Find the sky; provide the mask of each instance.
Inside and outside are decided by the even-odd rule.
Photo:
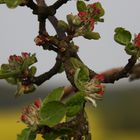
[[[123,27],[130,31],[133,35],[140,33],[140,7],[139,9],[140,1],[138,0],[97,0],[101,2],[105,10],[104,23],[100,23],[95,26],[95,31],[101,33],[101,39],[97,41],[93,40],[86,40],[82,37],[75,38],[74,40],[76,44],[80,47],[78,54],[87,65],[96,72],[100,72],[114,67],[124,66],[127,62],[127,60],[130,56],[127,55],[124,50],[124,47],[118,44],[113,40],[114,30],[117,27]],[[55,62],[55,58],[56,54],[53,52],[48,51],[44,51],[41,47],[36,46],[34,42],[34,38],[38,35],[38,26],[37,17],[34,15],[32,15],[32,11],[28,8],[24,7],[19,7],[15,9],[8,9],[5,5],[0,5],[0,64],[7,63],[7,59],[11,54],[15,54],[19,55],[22,52],[27,52],[36,53],[38,61],[36,65],[38,69],[37,75],[42,73],[48,70],[53,66]],[[72,13],[77,15],[76,4],[76,0],[72,0],[67,3],[57,10],[56,16],[61,20],[66,20],[66,15]],[[47,20],[46,26],[47,30],[51,35],[55,35],[55,32],[53,28]],[[56,80],[54,77],[53,80],[54,82],[59,80],[66,81],[65,74],[60,75],[62,76],[56,76]],[[57,0],[46,0],[46,3],[49,5]],[[87,3],[97,2],[95,0],[91,0]]]

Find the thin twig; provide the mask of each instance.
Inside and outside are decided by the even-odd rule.
[[[64,4],[65,4],[70,0],[59,0],[55,2],[52,6],[53,8],[57,10],[59,8]]]
[[[119,71],[113,73],[109,75],[105,75],[105,78],[104,83],[113,83],[118,80],[129,76],[129,74],[133,68],[137,60],[138,59],[134,56],[130,56],[132,57],[128,60],[128,62],[124,68],[119,70]]]
[[[34,77],[32,80],[33,83],[39,86],[40,85],[47,80],[48,80],[52,77],[57,74],[61,67],[62,62],[58,59],[56,59],[56,63],[55,64],[49,71],[42,74],[37,77]]]

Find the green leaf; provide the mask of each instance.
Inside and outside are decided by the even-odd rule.
[[[45,136],[45,140],[56,140],[56,138],[60,137],[58,136],[60,135],[54,132],[50,132],[52,133],[46,133]]]
[[[5,2],[8,8],[16,8],[20,3],[21,5],[22,0],[5,0]]]
[[[28,59],[24,60],[24,61],[21,67],[21,71],[22,71],[26,70],[29,66],[29,61],[28,60],[30,59],[26,60]]]
[[[32,66],[29,70],[30,75],[33,76],[36,74],[37,68],[34,66]]]
[[[74,16],[72,21],[73,25],[80,26],[82,21],[81,22],[81,18],[80,17],[76,15],[77,16]]]
[[[13,85],[16,85],[17,83],[17,82],[16,78],[10,77],[4,80],[8,81],[7,82]]]
[[[88,81],[89,79],[89,71],[87,67],[81,62],[77,59],[72,57],[70,60],[73,66],[76,71],[74,77],[74,81],[76,86],[79,90],[83,90],[83,87],[84,83]]]
[[[90,40],[92,39],[96,40],[100,39],[100,34],[96,32],[88,31],[84,32],[84,33],[83,37]]]
[[[11,70],[9,64],[2,64],[1,67],[1,71],[4,72],[10,72]]]
[[[121,27],[119,27],[115,29],[115,31],[114,40],[118,43],[122,45],[128,45],[130,42],[132,37],[130,32]]]
[[[129,43],[125,48],[126,53],[129,55],[136,55],[137,53],[137,48],[131,43]]]
[[[60,102],[56,101],[51,101],[53,102],[48,102],[48,103],[43,105],[40,110],[40,115],[41,119],[40,123],[44,125],[49,125],[47,126],[51,127],[59,123],[64,117],[66,112],[66,108],[64,104]]]
[[[37,62],[37,60],[35,56],[35,54],[32,54],[34,55],[27,57],[29,58],[25,58],[21,68],[21,71],[23,71],[27,69],[28,67]]]
[[[84,92],[76,92],[78,93],[74,93],[76,94],[72,96],[66,103],[67,108],[67,112],[66,113],[67,117],[72,117],[76,115],[80,110],[81,112],[81,110],[83,107],[85,101],[84,98],[85,97]]]
[[[81,91],[85,90],[84,89],[84,86],[85,82],[89,81],[89,73],[88,69],[87,69],[83,67],[84,68],[80,68],[76,70],[74,77],[74,82],[77,88]]]
[[[89,71],[87,67],[83,66],[84,67],[80,67],[80,71],[78,68],[77,71],[75,74],[75,81],[78,80],[84,83],[90,80],[89,75]]]
[[[66,31],[68,29],[68,25],[65,21],[61,20],[59,20],[57,26],[59,28],[63,30],[64,31]]]
[[[72,105],[74,106],[69,106],[67,107],[67,111],[66,115],[69,117],[73,117],[74,116],[79,112],[80,112],[81,108],[82,110],[82,105]]]
[[[0,4],[4,4],[5,2],[5,0],[0,0]]]
[[[88,10],[87,9],[87,7],[84,1],[80,0],[78,0],[77,3],[77,9],[79,12],[84,11]]]
[[[18,134],[17,136],[17,140],[35,140],[36,136],[36,132],[32,131],[32,129],[30,128],[24,128],[26,129],[22,130],[21,134]]]
[[[49,93],[47,97],[43,100],[43,105],[47,104],[48,102],[55,101],[59,101],[62,97],[64,93],[64,87],[59,87],[53,90],[53,91]]]
[[[13,77],[17,76],[20,72],[21,71],[17,71],[5,72],[5,73],[0,70],[0,79],[5,79],[6,78]]]
[[[71,14],[70,14],[66,16],[67,18],[67,20],[69,24],[70,25],[74,24],[72,22],[74,18],[75,17]]]
[[[76,69],[83,67],[86,67],[81,61],[76,58],[72,57],[71,56],[70,61],[72,64],[75,70]]]
[[[105,12],[100,2],[96,2],[96,6],[98,10],[99,8],[100,11],[100,15],[99,13],[100,18],[102,16],[104,16]]]

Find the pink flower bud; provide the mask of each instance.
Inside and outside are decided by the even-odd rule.
[[[96,79],[102,82],[102,80],[103,82],[105,78],[103,74],[99,74],[95,76],[94,79]]]
[[[14,59],[13,55],[10,55],[9,57],[9,61],[13,61]]]
[[[21,117],[21,121],[26,122],[28,119],[28,117],[24,114],[22,114]]]
[[[139,48],[140,48],[140,33],[135,37],[134,41],[134,45]]]
[[[95,22],[93,18],[92,18],[88,21],[90,22],[90,26],[91,30],[94,30],[94,26]]]
[[[97,15],[101,13],[100,9],[96,6],[96,3],[88,5],[93,9],[94,16],[95,15]]]
[[[22,62],[22,57],[20,56],[16,56],[15,59],[16,62]]]
[[[79,12],[78,15],[79,17],[83,17],[87,16],[88,13],[86,12]]]
[[[103,95],[104,95],[104,91],[99,91],[98,94]]]
[[[89,5],[89,6],[94,9],[96,9],[96,3],[92,4]]]
[[[29,53],[25,52],[23,52],[21,53],[23,58],[28,58],[29,57]]]
[[[38,99],[34,101],[34,105],[38,108],[42,107],[41,106],[41,102],[42,103],[40,99]]]
[[[97,85],[94,87],[101,89],[104,87],[100,84],[101,85]]]

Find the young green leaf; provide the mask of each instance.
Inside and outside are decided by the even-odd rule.
[[[9,83],[13,85],[16,85],[17,83],[17,82],[16,78],[11,77],[4,79]]]
[[[96,4],[96,8],[100,10],[100,12],[99,16],[102,17],[100,16],[104,16],[105,12],[100,2],[97,2]]]
[[[43,100],[43,106],[49,102],[54,101],[59,101],[63,95],[64,93],[64,87],[59,87],[53,90],[53,91],[49,93],[47,97]]]
[[[74,78],[74,82],[76,86],[80,91],[84,91],[84,87],[85,81],[86,83],[89,79],[89,73],[88,69],[87,69],[83,67],[84,68],[78,68],[75,73]]]
[[[66,108],[64,104],[58,101],[51,101],[53,102],[48,102],[48,103],[43,105],[40,110],[40,115],[41,119],[40,123],[44,125],[47,125],[51,127],[59,123],[64,117],[66,113]]]
[[[74,93],[76,94],[74,95],[66,102],[67,110],[66,114],[68,117],[72,117],[76,115],[82,108],[84,104],[85,100],[84,99],[85,96],[83,92],[76,92],[78,93]]]
[[[5,72],[5,73],[0,70],[0,79],[5,79],[6,78],[13,77],[17,76],[20,72],[21,71],[17,71]]]
[[[125,46],[129,44],[132,38],[131,33],[123,28],[121,27],[119,27],[115,29],[115,31],[114,40],[118,43],[122,45],[126,45]]]
[[[16,8],[20,3],[21,5],[22,0],[5,0],[5,2],[8,8]]]
[[[88,10],[87,9],[87,7],[84,1],[80,0],[78,0],[77,3],[77,10],[80,12]]]
[[[10,72],[11,71],[10,66],[9,64],[2,64],[1,67],[1,71],[4,72]]]
[[[73,25],[78,26],[80,26],[82,21],[81,22],[81,18],[80,17],[76,15],[77,16],[74,16],[72,21]]]
[[[37,68],[34,66],[32,66],[29,70],[30,76],[34,76],[36,74]]]
[[[67,20],[70,26],[71,25],[74,24],[72,22],[74,18],[74,15],[70,14],[68,15],[67,16]]]
[[[84,67],[81,67],[78,73],[77,78],[79,81],[83,82],[87,82],[89,79],[89,69],[88,71],[87,67],[83,66]]]
[[[0,0],[0,4],[4,4],[5,2],[5,0]]]
[[[17,140],[35,140],[36,136],[36,132],[32,131],[32,129],[30,128],[24,128],[26,129],[22,130],[21,134],[18,134],[17,136]]]
[[[57,26],[59,28],[64,31],[66,31],[68,29],[68,25],[65,21],[61,20],[59,20]]]
[[[131,43],[129,43],[125,48],[126,53],[129,55],[137,55],[137,48]]]
[[[83,63],[78,60],[77,58],[72,57],[71,56],[70,61],[72,64],[75,70],[76,69],[83,67],[86,67]]]
[[[24,61],[21,67],[21,71],[23,71],[27,69],[28,67],[37,62],[37,60],[35,54],[32,54],[34,55],[27,57],[29,58],[24,59]]]
[[[88,31],[84,32],[84,33],[83,37],[90,40],[92,39],[96,40],[100,39],[100,34],[96,32]]]
[[[79,90],[83,90],[83,87],[84,83],[88,81],[89,79],[89,71],[87,67],[81,62],[77,59],[72,57],[70,60],[73,66],[76,71],[74,75],[74,81],[76,86]]]

